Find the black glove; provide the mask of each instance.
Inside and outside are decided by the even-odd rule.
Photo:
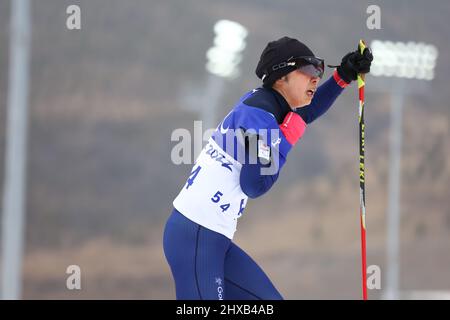
[[[372,60],[373,60],[373,56],[369,47],[365,47],[362,55],[359,50],[354,51],[347,54],[342,58],[341,64],[337,67],[337,71],[339,75],[345,82],[349,83],[353,80],[356,80],[359,73],[369,73]]]

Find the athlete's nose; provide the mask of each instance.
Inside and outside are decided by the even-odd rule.
[[[311,81],[311,83],[315,85],[316,87],[317,85],[320,80],[320,78],[318,77],[312,77],[310,81]]]

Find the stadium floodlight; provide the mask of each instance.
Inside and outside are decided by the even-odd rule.
[[[212,129],[217,123],[217,111],[220,99],[226,86],[226,79],[236,79],[240,74],[239,65],[242,59],[242,53],[246,46],[246,39],[248,32],[246,28],[238,22],[227,20],[218,20],[214,26],[214,31],[215,35],[212,47],[208,49],[206,53],[207,61],[205,66],[209,75],[202,96],[202,105],[201,115],[203,126],[206,130]]]
[[[248,32],[246,28],[240,24],[236,22],[228,20],[219,20],[214,27],[215,37],[214,42],[214,46],[209,49],[206,54],[208,60],[206,64],[206,69],[211,73],[220,77],[229,78],[236,78],[240,73],[238,66],[242,59],[241,52],[245,49],[246,45],[245,39],[246,39]]]
[[[398,78],[387,83],[391,92],[392,101],[391,112],[390,147],[390,162],[388,192],[387,227],[387,269],[385,299],[399,299],[399,260],[400,256],[399,243],[400,211],[400,185],[402,130],[402,112],[404,96],[404,81],[408,79],[426,80],[431,81],[434,77],[434,71],[439,50],[433,45],[413,42],[398,42],[374,40],[370,45],[374,58],[371,68],[371,76],[382,77]]]
[[[374,60],[372,64],[371,71],[371,76],[379,76],[394,77],[412,79],[432,80],[434,77],[434,70],[438,54],[437,48],[433,45],[411,42],[406,43],[402,42],[383,41],[375,40],[371,42],[371,48],[374,56]]]

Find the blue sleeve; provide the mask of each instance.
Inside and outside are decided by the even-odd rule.
[[[343,88],[337,84],[336,80],[331,76],[329,79],[318,88],[310,105],[296,109],[296,113],[300,115],[304,121],[308,124],[312,122],[319,117],[325,113],[331,106],[343,90]]]
[[[234,113],[234,127],[239,127],[244,129],[249,135],[249,140],[252,137],[263,141],[266,145],[270,147],[271,156],[270,163],[266,164],[262,164],[256,155],[249,155],[249,150],[246,144],[245,151],[245,160],[242,164],[240,175],[240,185],[243,192],[250,198],[256,198],[267,192],[278,179],[279,172],[285,163],[288,154],[292,147],[282,133],[274,116],[263,110],[253,107],[246,106],[246,107],[236,109]],[[252,157],[253,161],[248,160]]]
[[[245,161],[242,165],[240,176],[240,185],[243,192],[250,198],[257,198],[265,193],[274,185],[278,178],[280,171],[286,160],[282,154],[280,154],[276,148],[271,148],[271,152],[272,154],[270,162],[266,164],[261,163],[260,158],[254,155],[249,155],[249,150],[246,145],[245,156]],[[257,140],[259,137],[255,136]],[[274,158],[278,156],[278,159]]]
[[[244,164],[242,167],[240,177],[240,183],[242,191],[250,198],[255,198],[260,196],[267,192],[273,185],[277,180],[279,175],[279,171],[273,175],[261,175],[261,169],[265,166],[260,163],[255,164]]]

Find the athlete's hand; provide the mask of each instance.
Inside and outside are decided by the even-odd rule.
[[[302,137],[305,131],[307,125],[301,117],[301,116],[294,112],[289,112],[284,119],[283,123],[280,125],[280,129],[286,138],[289,143],[294,146],[298,140]]]
[[[337,67],[337,71],[340,77],[349,84],[352,80],[356,80],[358,74],[363,73],[361,74],[369,73],[372,60],[373,60],[373,56],[369,47],[365,47],[362,55],[359,50],[354,51],[347,54],[342,58],[341,64]]]

